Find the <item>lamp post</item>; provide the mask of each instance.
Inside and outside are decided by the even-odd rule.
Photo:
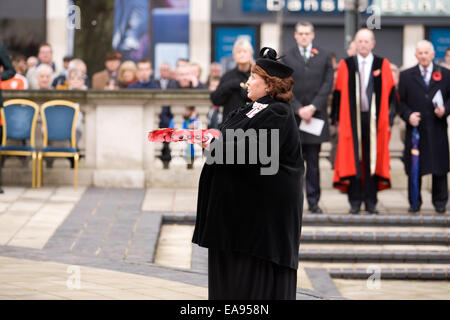
[[[359,0],[345,0],[345,31],[344,48],[347,49],[352,40],[358,28],[359,24]]]

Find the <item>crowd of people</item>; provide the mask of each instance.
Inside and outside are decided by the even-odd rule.
[[[205,84],[201,80],[202,69],[199,64],[185,59],[179,59],[173,67],[166,61],[158,65],[159,77],[155,79],[153,66],[151,60],[147,58],[135,62],[130,60],[123,61],[121,53],[112,50],[105,55],[104,70],[94,73],[91,80],[88,76],[86,63],[81,59],[68,56],[63,57],[63,70],[58,70],[57,65],[54,61],[51,44],[43,43],[39,47],[37,56],[26,57],[20,54],[11,54],[10,58],[15,73],[14,77],[0,81],[0,89],[11,90],[85,90],[89,89],[102,90],[147,89],[207,89],[214,91],[219,83],[222,73],[222,68],[219,63],[213,62],[210,67],[210,73]],[[194,106],[188,106],[184,115],[183,128],[194,128],[199,127],[199,118]],[[160,116],[160,127],[167,127],[173,124],[173,115],[170,110],[170,106],[163,106],[163,110]],[[171,158],[169,144],[164,144],[161,157],[165,168],[168,168]],[[193,168],[194,153],[193,146],[189,146],[186,151],[187,165],[189,169]],[[221,122],[222,115],[217,107],[213,107],[216,126]],[[0,73],[4,68],[0,66]]]
[[[320,182],[319,155],[322,142],[331,141],[332,147],[330,158],[334,172],[333,185],[349,195],[350,213],[359,214],[363,202],[368,213],[376,214],[377,192],[390,187],[390,169],[389,140],[394,117],[398,114],[406,123],[406,131],[404,137],[405,151],[402,159],[409,179],[408,187],[411,213],[420,211],[421,201],[420,195],[421,179],[413,182],[411,170],[418,170],[418,177],[428,174],[433,174],[432,192],[434,205],[438,213],[444,212],[448,197],[447,176],[449,169],[447,126],[446,118],[450,112],[450,47],[446,49],[445,61],[439,65],[433,63],[435,52],[432,44],[425,40],[418,42],[416,50],[417,66],[406,70],[373,53],[376,43],[374,33],[368,29],[359,30],[347,49],[347,57],[339,61],[334,53],[314,45],[314,27],[311,23],[304,21],[297,24],[293,33],[296,45],[281,54],[283,62],[294,70],[293,75],[294,82],[292,107],[300,130],[303,154],[306,166],[306,196],[310,213],[322,213],[319,203],[321,191]],[[45,43],[40,46],[37,57],[26,57],[22,55],[12,55],[11,59],[15,72],[14,78],[0,82],[1,89],[72,90],[96,89],[101,90],[149,89],[210,89],[212,106],[208,118],[210,128],[218,128],[232,111],[244,106],[250,101],[247,95],[247,84],[254,61],[254,49],[246,38],[238,38],[233,47],[234,68],[223,73],[220,63],[212,62],[206,84],[201,81],[202,68],[196,63],[180,58],[173,67],[165,61],[158,66],[159,78],[155,78],[151,60],[123,61],[120,53],[115,51],[108,52],[105,58],[105,69],[96,73],[89,80],[86,64],[79,58],[63,57],[63,70],[58,70],[54,61],[51,45]],[[184,116],[183,128],[198,128],[199,118],[194,106],[187,106]],[[168,104],[161,109],[159,128],[174,126],[172,110]],[[420,133],[421,139],[416,148],[420,156],[419,166],[412,166],[411,142],[413,131]],[[172,158],[169,143],[164,143],[160,157],[164,164],[167,169]],[[187,168],[193,168],[194,150],[192,145],[186,148]],[[313,133],[318,125],[320,133]],[[433,157],[436,152],[443,156]]]
[[[376,43],[374,32],[368,29],[359,30],[347,49],[347,57],[339,61],[335,54],[314,44],[314,26],[304,20],[295,26],[294,35],[297,44],[281,54],[282,61],[294,70],[292,77],[294,81],[292,106],[300,131],[302,150],[306,166],[305,183],[306,197],[310,213],[322,214],[319,202],[321,193],[319,159],[322,142],[331,141],[332,147],[330,158],[334,171],[333,186],[343,192],[347,193],[351,214],[359,214],[363,203],[368,214],[377,214],[377,192],[391,187],[389,142],[395,115],[399,115],[406,123],[404,138],[405,150],[402,158],[408,178],[409,213],[419,213],[422,202],[420,194],[422,175],[433,174],[432,201],[437,213],[445,213],[448,196],[447,173],[449,169],[449,150],[446,118],[450,113],[450,54],[450,47],[446,50],[445,61],[440,65],[433,63],[435,52],[431,42],[424,40],[417,43],[416,51],[417,65],[409,69],[398,67],[387,59],[373,53]],[[225,73],[215,91],[211,93],[211,100],[215,104],[224,106],[224,118],[231,111],[245,106],[248,102],[245,80],[248,76],[252,61],[243,59],[243,50],[250,57],[254,54],[250,44],[238,39],[233,50],[236,68]],[[412,152],[412,132],[419,132],[421,139]]]
[[[36,56],[26,57],[20,54],[11,54],[10,58],[16,74],[13,78],[2,81],[0,85],[2,89],[11,90],[24,90],[28,89],[41,90],[84,90],[88,89],[107,90],[134,89],[165,89],[188,88],[209,88],[211,83],[214,90],[214,86],[220,78],[222,72],[221,65],[217,63],[211,63],[210,74],[206,83],[202,83],[200,79],[202,70],[199,64],[183,59],[179,59],[175,67],[166,62],[159,64],[159,78],[155,80],[153,67],[150,59],[142,59],[136,62],[130,60],[122,61],[121,53],[114,51],[107,52],[105,59],[105,69],[96,73],[89,80],[86,63],[81,59],[68,56],[63,57],[63,67],[60,71],[53,59],[53,52],[50,44],[44,43],[39,46],[37,58]]]

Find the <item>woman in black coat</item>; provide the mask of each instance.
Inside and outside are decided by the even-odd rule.
[[[207,159],[200,176],[196,224],[192,241],[201,246],[209,248],[208,268],[209,278],[209,299],[295,299],[303,199],[302,188],[302,178],[304,170],[299,131],[289,103],[292,98],[293,81],[291,77],[292,69],[276,60],[276,51],[269,48],[262,48],[262,56],[252,68],[252,73],[248,83],[248,97],[254,102],[233,111],[221,125],[221,138],[205,144]],[[264,160],[261,154],[270,149],[270,161]],[[257,146],[260,158],[253,158]],[[245,155],[245,162],[238,162],[241,155]],[[239,137],[238,130],[243,130]]]
[[[246,90],[241,87],[241,83],[246,83],[250,75],[250,70],[253,57],[253,49],[249,41],[244,39],[238,39],[233,46],[233,57],[236,63],[236,67],[223,75],[217,89],[211,93],[211,99],[214,105],[219,106],[223,106],[223,120],[227,117],[230,112],[236,108],[242,107],[249,101]]]

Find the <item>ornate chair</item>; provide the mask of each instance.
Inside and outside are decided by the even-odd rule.
[[[2,156],[17,156],[32,157],[32,187],[36,188],[36,172],[37,152],[35,146],[35,131],[37,119],[39,111],[39,106],[35,103],[29,100],[21,99],[12,99],[3,103],[3,107],[1,110],[1,116],[4,120],[3,127],[3,134],[0,149],[0,162]],[[8,145],[8,139],[11,140],[24,141],[29,140],[29,144],[21,145]]]
[[[69,158],[73,157],[74,161],[74,187],[77,188],[78,182],[78,166],[79,154],[76,145],[76,126],[79,109],[78,105],[74,102],[63,100],[54,100],[44,103],[41,107],[41,113],[43,132],[43,146],[38,155],[38,169],[37,184],[39,188],[42,184],[43,176],[43,158],[48,157],[56,157]],[[67,141],[70,143],[70,147],[48,146],[48,141]]]

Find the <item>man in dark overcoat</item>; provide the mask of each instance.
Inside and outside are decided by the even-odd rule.
[[[296,24],[294,36],[297,44],[286,52],[283,61],[294,70],[293,77],[295,82],[293,91],[294,97],[292,104],[298,125],[303,121],[310,122],[312,118],[317,118],[324,121],[324,125],[320,135],[311,134],[304,131],[300,131],[302,147],[302,151],[306,162],[306,194],[310,212],[315,213],[323,213],[318,204],[320,197],[320,186],[319,155],[322,143],[329,140],[328,118],[327,111],[327,100],[333,85],[333,67],[330,53],[312,44],[315,36],[313,24],[303,21]]]
[[[400,103],[398,112],[406,124],[406,132],[404,156],[405,168],[408,179],[408,193],[410,205],[409,211],[414,213],[420,211],[422,200],[420,196],[421,176],[432,173],[432,202],[437,212],[445,213],[448,196],[448,189],[447,174],[449,170],[449,146],[447,128],[447,118],[450,113],[450,71],[433,63],[435,52],[433,46],[429,41],[423,40],[416,45],[416,57],[418,61],[417,65],[400,73],[399,85]],[[416,206],[413,206],[412,195],[411,164],[412,134],[414,126],[418,128],[419,134],[419,198]],[[442,99],[437,98],[442,94]]]

